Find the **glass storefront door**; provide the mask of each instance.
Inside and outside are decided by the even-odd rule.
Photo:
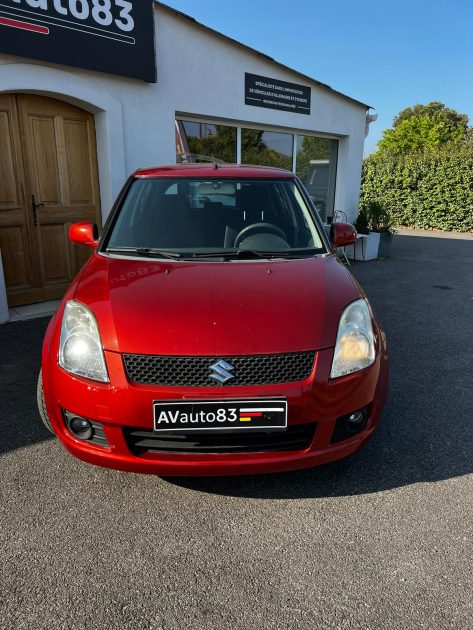
[[[296,174],[301,179],[308,191],[323,221],[327,222],[333,216],[335,192],[337,159],[338,155],[338,141],[324,138],[298,135],[296,142]]]

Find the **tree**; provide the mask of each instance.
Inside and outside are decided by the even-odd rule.
[[[433,101],[426,105],[419,104],[404,109],[394,118],[393,127],[397,127],[400,123],[413,117],[419,117],[426,116],[440,122],[444,122],[448,125],[454,127],[462,127],[465,131],[468,127],[468,116],[460,113],[453,109],[447,107],[442,103],[438,101]]]
[[[443,103],[435,101],[425,105],[419,104],[404,109],[395,117],[392,128],[384,131],[382,139],[378,143],[378,151],[396,154],[403,154],[451,144],[458,144],[465,141],[469,133],[468,116],[446,107]]]

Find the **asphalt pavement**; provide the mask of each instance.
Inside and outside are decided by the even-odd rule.
[[[387,334],[391,357],[391,388],[382,424],[369,446],[348,460],[306,471],[254,477],[169,479],[104,470],[76,461],[43,429],[36,411],[35,390],[45,318],[0,326],[0,628],[5,629],[261,629],[279,628],[316,629],[469,629],[473,627],[473,382],[473,238],[439,234],[402,233],[395,238],[391,258],[350,267],[366,291]]]

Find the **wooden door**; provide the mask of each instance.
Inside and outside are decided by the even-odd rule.
[[[0,95],[0,247],[2,254],[9,304],[13,306],[62,297],[68,285],[90,254],[90,250],[72,245],[67,238],[69,226],[73,221],[88,220],[100,223],[100,214],[94,120],[91,114],[69,104],[45,97],[29,95]]]
[[[32,226],[29,215],[21,150],[16,98],[12,95],[0,95],[0,246],[10,306],[21,304],[11,297],[16,295],[20,296],[24,303],[42,300],[38,279]]]

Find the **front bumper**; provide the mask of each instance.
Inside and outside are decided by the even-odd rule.
[[[319,350],[313,373],[306,381],[281,385],[185,388],[136,385],[127,381],[121,354],[105,351],[111,383],[107,385],[86,381],[73,376],[59,368],[54,353],[49,351],[46,342],[43,352],[43,383],[47,409],[56,433],[68,451],[81,460],[101,466],[127,471],[174,476],[247,474],[273,472],[311,467],[346,457],[360,449],[369,440],[379,421],[385,401],[388,379],[388,359],[384,335],[380,332],[377,359],[372,366],[356,374],[330,381],[329,375],[334,349]],[[155,452],[133,454],[126,439],[126,430],[139,428],[151,430],[153,426],[152,400],[167,400],[245,398],[267,398],[284,397],[288,399],[288,426],[316,423],[317,427],[310,445],[302,450],[207,454]],[[63,409],[103,424],[109,447],[101,447],[78,439],[68,431],[63,415]],[[337,418],[368,406],[370,410],[367,426],[352,437],[332,444],[332,437]]]

